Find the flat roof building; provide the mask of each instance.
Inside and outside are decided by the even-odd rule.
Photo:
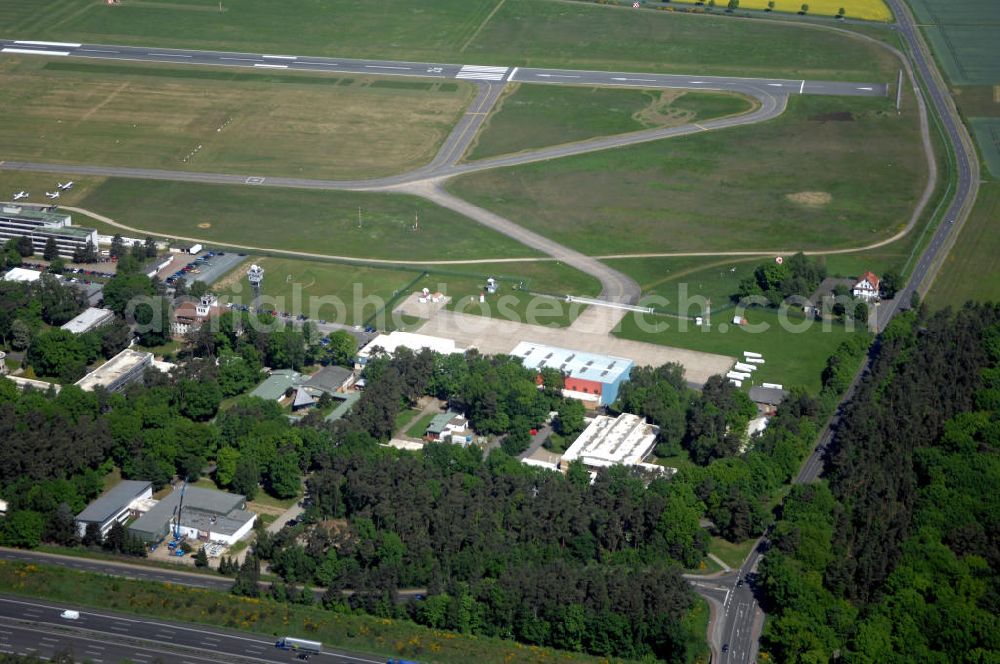
[[[67,330],[75,334],[80,334],[85,333],[109,323],[114,319],[114,313],[108,309],[90,307],[60,327],[62,329]]]
[[[653,449],[659,431],[657,427],[646,422],[644,418],[633,414],[624,413],[615,418],[608,416],[599,416],[593,419],[587,427],[566,451],[562,456],[563,466],[577,459],[590,469],[602,468],[617,465],[635,466],[641,464]]]
[[[550,368],[558,370],[565,374],[564,392],[566,396],[594,402],[602,406],[610,405],[616,400],[621,384],[627,380],[634,363],[631,359],[578,351],[530,342],[522,341],[509,353],[513,356],[519,357],[525,367],[537,369]]]
[[[55,207],[12,204],[2,204],[0,208],[0,242],[5,242],[12,238],[27,237],[31,239],[35,253],[41,255],[44,251],[46,243],[50,238],[54,238],[60,257],[71,258],[76,250],[84,248],[89,242],[96,249],[98,242],[97,230],[72,226],[71,217],[67,214],[57,212]]]
[[[157,541],[170,533],[176,526],[183,537],[232,545],[246,535],[252,528],[256,518],[254,513],[246,511],[246,496],[192,486],[181,489],[175,489],[130,526],[130,532],[146,542]],[[179,526],[176,518],[180,511]]]
[[[370,356],[377,351],[380,350],[391,356],[399,347],[405,347],[416,353],[426,349],[442,354],[464,353],[463,349],[458,348],[454,340],[400,331],[394,331],[388,334],[380,334],[361,349],[357,355],[357,363],[362,366],[366,364]]]
[[[111,392],[119,391],[129,384],[140,379],[146,368],[152,365],[153,357],[152,353],[134,350],[128,347],[96,369],[77,381],[76,385],[86,391],[92,391],[98,387],[102,387]]]
[[[147,481],[123,480],[91,502],[82,512],[75,517],[75,522],[80,536],[84,535],[89,524],[98,524],[103,538],[115,522],[123,524],[134,515],[140,502],[152,498],[152,484]]]

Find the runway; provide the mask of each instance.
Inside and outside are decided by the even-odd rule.
[[[884,83],[864,83],[701,76],[532,68],[515,66],[371,60],[293,55],[251,53],[24,40],[0,39],[0,53],[187,65],[234,67],[271,71],[309,72],[463,80],[474,82],[508,82],[569,85],[594,85],[645,88],[689,88],[726,91],[753,88],[770,93],[869,96],[885,96],[889,87]]]

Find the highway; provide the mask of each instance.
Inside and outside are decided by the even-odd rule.
[[[77,661],[87,660],[100,664],[128,661],[143,664],[149,664],[156,659],[183,664],[210,664],[219,662],[287,664],[299,660],[293,653],[275,647],[276,640],[257,635],[212,627],[191,625],[167,620],[143,619],[110,611],[91,611],[82,607],[0,595],[0,653],[34,654],[49,659],[55,653],[71,650]],[[333,650],[324,647],[324,653],[312,656],[311,661],[327,664],[381,664],[386,660],[369,655]],[[63,619],[59,615],[66,609],[78,610],[80,615],[76,620]],[[288,636],[309,637],[299,634],[289,634]]]
[[[951,99],[946,85],[904,0],[886,0],[897,19],[896,25],[908,48],[908,55],[921,80],[923,93],[929,100],[940,120],[955,160],[955,194],[944,214],[943,219],[920,256],[904,287],[894,298],[878,307],[877,328],[880,333],[898,313],[908,308],[914,293],[925,293],[956,238],[976,198],[980,176],[978,159],[970,138]],[[760,540],[737,574],[731,573],[695,583],[696,590],[712,603],[719,618],[710,636],[710,643],[723,664],[752,662],[756,660],[763,615],[748,582],[737,588],[737,579],[754,570],[768,543],[765,537]],[[843,408],[852,398],[858,385],[870,367],[870,357],[862,364],[794,480],[797,485],[816,481],[822,473],[827,446],[834,439]],[[721,609],[717,598],[720,591],[727,591]],[[722,645],[729,645],[726,653],[721,652]],[[714,584],[709,591],[704,587],[707,583]]]

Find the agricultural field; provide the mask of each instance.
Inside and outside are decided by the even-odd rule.
[[[221,13],[217,0],[124,0],[116,6],[78,0],[7,0],[0,4],[0,22],[7,34],[29,39],[163,46],[403,60],[636,71],[652,71],[868,81],[885,81],[894,76],[897,66],[890,54],[875,46],[840,34],[794,25],[777,25],[662,12],[625,12],[613,7],[534,0],[440,0],[416,3],[399,0],[374,0],[365,4],[340,0],[294,0],[293,6],[271,0],[223,0]]]
[[[936,279],[926,298],[929,305],[941,308],[947,306],[958,307],[968,300],[1000,302],[1000,236],[997,226],[1000,221],[1000,182],[981,183],[977,200],[972,212],[965,222],[956,242],[937,275]]]
[[[980,155],[990,175],[1000,180],[1000,117],[989,117],[987,118],[971,118],[968,122],[980,151]]]
[[[212,243],[308,253],[324,256],[349,256],[405,262],[537,257],[537,252],[447,209],[443,209],[421,198],[406,195],[198,184],[128,179],[108,179],[93,187],[84,197],[66,198],[87,210],[101,214],[142,233],[189,238]],[[20,173],[1,172],[12,191],[22,187],[16,178]],[[114,233],[113,227],[87,220],[79,223]],[[416,216],[419,221],[418,230],[413,230]]]
[[[886,4],[881,0],[809,0],[804,3],[800,0],[774,0],[773,11],[785,13],[801,13],[803,3],[808,6],[807,15],[828,16],[837,16],[843,8],[845,17],[849,18],[883,22],[888,22],[892,20],[892,15]],[[739,0],[739,9],[746,9],[765,10],[769,8],[769,0]],[[671,0],[676,3],[706,5],[706,0]],[[728,6],[728,1],[716,0],[716,6],[721,9]]]
[[[754,383],[769,382],[781,384],[785,387],[802,386],[814,392],[819,391],[821,373],[828,358],[850,334],[869,334],[859,327],[852,331],[838,323],[811,322],[789,316],[787,324],[783,325],[777,311],[754,308],[741,312],[749,324],[746,328],[732,324],[732,311],[712,318],[708,325],[698,327],[692,322],[666,316],[643,316],[629,313],[614,334],[623,338],[675,347],[740,357],[744,351],[758,352],[764,356],[765,362],[753,377]]]
[[[924,35],[933,49],[942,68],[950,83],[955,86],[978,85],[992,85],[1000,83],[1000,60],[997,56],[996,46],[1000,41],[1000,4],[992,0],[907,0],[918,22],[924,25]]]
[[[406,172],[430,162],[472,98],[473,86],[462,82],[420,82],[405,88],[387,87],[385,79],[347,78],[311,74],[273,75],[219,68],[81,62],[6,56],[0,59],[0,86],[6,91],[0,100],[0,137],[5,159],[289,176],[301,175],[322,179],[356,179]]]
[[[792,96],[785,114],[769,122],[458,177],[449,184],[452,192],[575,249],[596,256],[653,252],[728,251],[789,252],[804,249],[863,246],[891,236],[905,225],[926,183],[927,171],[919,136],[919,120],[909,96],[899,116],[889,99]]]
[[[650,128],[672,126],[750,111],[754,102],[738,95],[675,90],[637,90],[614,88],[511,84],[498,102],[469,152],[468,159],[473,160],[603,136],[632,132]]]

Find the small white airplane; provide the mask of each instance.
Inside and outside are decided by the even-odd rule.
[[[59,197],[61,192],[57,191],[55,192],[45,192],[45,196],[46,196],[51,199],[55,199]]]
[[[72,188],[74,184],[74,181],[69,181],[66,183],[58,183],[58,189],[64,191],[68,190]]]
[[[23,199],[29,197],[29,193],[24,191],[20,191],[13,194],[13,200],[18,200]]]

